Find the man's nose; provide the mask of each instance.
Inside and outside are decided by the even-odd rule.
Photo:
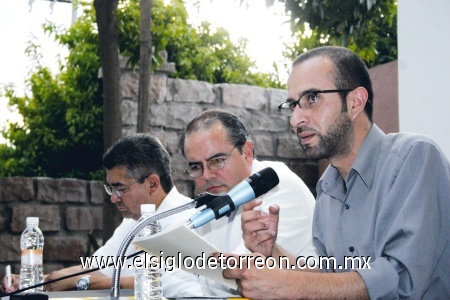
[[[207,166],[204,166],[203,173],[202,175],[205,180],[209,180],[211,177],[215,177],[215,172],[211,171]]]
[[[308,109],[301,108],[297,105],[296,105],[293,112],[292,116],[290,118],[290,125],[294,128],[300,127],[305,125],[307,124],[309,120]]]
[[[111,199],[112,204],[113,203],[120,202],[122,200],[121,197],[120,197],[113,192],[111,196],[110,195]]]

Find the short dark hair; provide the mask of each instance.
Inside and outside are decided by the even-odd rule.
[[[169,155],[158,139],[148,134],[136,133],[123,138],[118,141],[105,152],[103,159],[103,165],[106,170],[110,170],[116,167],[125,167],[127,176],[139,180],[146,176],[153,174],[158,175],[163,190],[168,194],[173,187],[173,183],[171,175],[171,164]]]
[[[293,67],[311,58],[319,56],[325,56],[330,58],[335,65],[333,77],[335,85],[337,89],[353,89],[360,86],[364,87],[368,93],[368,100],[365,105],[364,110],[370,121],[373,122],[372,116],[373,114],[373,93],[372,84],[367,67],[363,60],[357,55],[345,47],[329,46],[323,46],[308,51],[298,56],[293,62],[292,67]],[[344,106],[347,93],[342,93],[341,96]]]
[[[186,136],[193,132],[197,131],[200,129],[206,129],[210,128],[217,122],[219,122],[224,125],[224,126],[227,131],[227,136],[228,140],[231,144],[236,145],[236,147],[242,154],[242,147],[247,141],[251,141],[250,136],[246,127],[241,121],[235,114],[218,109],[211,109],[203,112],[192,120],[187,126],[185,130],[182,134],[180,138],[179,148],[183,156],[185,157],[184,149]]]

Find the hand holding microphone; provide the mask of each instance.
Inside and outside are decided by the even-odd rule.
[[[193,228],[197,228],[209,222],[214,219],[218,219],[230,212],[234,211],[236,207],[246,203],[266,193],[273,188],[278,185],[279,181],[278,175],[276,173],[272,168],[268,167],[252,175],[237,185],[227,193],[218,195],[211,201],[207,205],[207,207],[190,218],[187,226]]]

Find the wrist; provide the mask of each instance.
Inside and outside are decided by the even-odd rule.
[[[77,290],[87,290],[89,288],[90,284],[90,275],[86,275],[81,277],[80,277],[76,283],[76,286]]]

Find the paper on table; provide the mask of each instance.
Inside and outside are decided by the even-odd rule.
[[[235,280],[225,279],[222,275],[222,270],[218,263],[216,268],[209,268],[206,263],[210,254],[214,252],[220,252],[213,246],[192,230],[188,228],[184,225],[180,225],[171,230],[163,231],[151,236],[143,237],[138,237],[133,240],[134,245],[158,257],[162,256],[165,261],[170,257],[169,262],[174,262],[172,266],[180,266],[180,268],[188,272],[204,276],[215,281],[234,289],[238,289]],[[192,263],[197,258],[204,264],[198,268]],[[187,261],[192,268],[186,268],[182,261]]]

